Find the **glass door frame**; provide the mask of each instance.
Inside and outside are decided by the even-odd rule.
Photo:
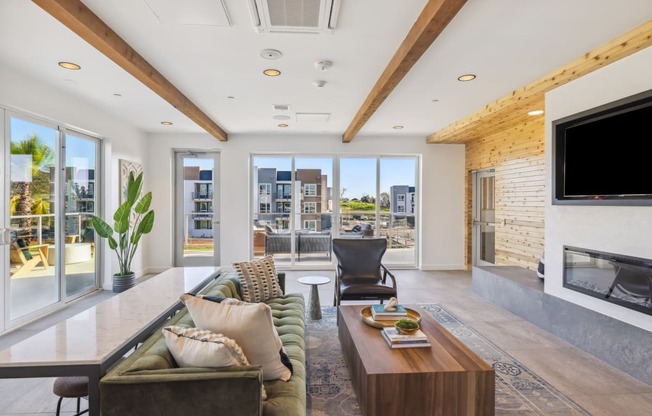
[[[103,184],[103,175],[101,175],[101,162],[103,159],[103,147],[101,139],[82,132],[64,127],[60,127],[61,145],[61,149],[68,149],[67,141],[68,135],[95,142],[96,147],[94,177],[94,203],[93,215],[104,216],[99,210],[102,206]],[[93,258],[95,263],[94,268],[95,284],[78,292],[67,296],[66,279],[65,267],[61,268],[57,265],[65,265],[65,250],[56,250],[57,256],[55,264],[56,273],[61,273],[60,290],[62,301],[66,303],[86,295],[98,289],[101,284],[100,273],[102,261],[101,254],[102,250],[98,249],[101,244],[99,236],[94,235],[95,248]],[[66,237],[66,216],[65,201],[62,184],[65,182],[65,176],[61,179],[57,178],[55,185],[56,189],[55,193],[60,196],[57,205],[58,212],[65,214],[57,218],[55,232],[57,238],[57,242],[61,247],[65,247]],[[67,169],[66,156],[65,152],[60,151],[57,160],[64,169]],[[58,176],[64,176],[59,174],[62,169],[58,169]]]
[[[61,174],[63,168],[65,172],[65,146],[67,134],[76,135],[81,138],[95,141],[96,145],[95,164],[95,173],[97,180],[95,191],[95,207],[100,208],[102,204],[102,166],[103,143],[101,138],[73,129],[68,128],[62,123],[39,118],[8,107],[0,107],[0,136],[4,139],[0,149],[0,191],[2,195],[0,199],[0,230],[3,234],[0,239],[4,244],[0,245],[0,256],[2,275],[0,279],[0,288],[3,304],[0,310],[0,334],[8,330],[18,327],[37,318],[58,310],[67,303],[92,292],[100,288],[101,282],[99,270],[102,263],[102,250],[96,249],[94,257],[94,285],[70,296],[66,296],[66,280],[65,267],[60,267],[65,261],[65,249],[55,251],[54,276],[58,293],[57,300],[47,305],[43,306],[11,320],[11,295],[9,251],[10,247],[8,239],[9,234],[3,231],[10,229],[11,223],[8,197],[10,188],[11,138],[11,125],[9,121],[12,117],[58,131],[54,146],[55,156],[54,194],[56,198],[51,202],[54,207],[55,246],[65,247],[65,236],[62,232],[65,228],[65,198],[61,193],[65,176]]]
[[[494,266],[495,264],[482,259],[481,255],[483,246],[482,231],[483,227],[494,227],[494,243],[495,241],[495,213],[494,216],[494,221],[483,221],[481,217],[481,212],[482,206],[481,201],[485,196],[482,188],[480,184],[482,178],[495,177],[495,168],[484,168],[486,169],[475,170],[471,172],[472,176],[472,261],[472,266]],[[495,180],[494,182],[493,193],[492,197],[495,202]],[[494,260],[495,258],[495,243],[494,245]]]
[[[202,150],[174,149],[175,164],[174,193],[175,197],[174,214],[175,221],[174,232],[174,267],[218,266],[221,264],[220,249],[221,236],[220,227],[220,193],[221,175],[220,164],[221,152],[212,150]],[[184,166],[183,162],[187,157],[192,158],[209,159],[213,160],[213,173],[212,178],[213,190],[212,205],[213,209],[212,216],[213,248],[213,256],[184,256],[184,251],[183,244],[185,232],[184,187]]]

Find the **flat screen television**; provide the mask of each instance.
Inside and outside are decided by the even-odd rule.
[[[552,122],[553,144],[553,204],[616,205],[652,205],[652,131],[652,90]]]

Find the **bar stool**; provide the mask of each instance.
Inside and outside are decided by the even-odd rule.
[[[80,401],[82,397],[88,397],[88,377],[80,376],[72,376],[68,377],[60,377],[56,378],[53,387],[53,393],[60,397],[57,406],[56,416],[60,416],[61,405],[64,398],[77,398],[77,413],[73,416],[78,416],[90,411],[87,409],[80,412]]]

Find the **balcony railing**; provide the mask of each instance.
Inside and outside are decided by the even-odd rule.
[[[22,215],[10,216],[11,227],[18,230],[18,236],[24,238],[28,238],[32,241],[36,241],[37,244],[43,244],[44,241],[52,243],[54,239],[54,220],[55,214],[41,214],[39,215]],[[91,213],[72,212],[66,214],[66,222],[65,226],[67,234],[78,235],[82,234],[84,219],[90,220]],[[29,230],[20,226],[20,221],[29,218],[33,220]],[[44,228],[44,222],[49,223],[48,227]],[[72,230],[68,227],[73,223]],[[68,221],[72,218],[72,222]]]
[[[197,200],[212,200],[213,198],[213,192],[192,192],[192,199]]]

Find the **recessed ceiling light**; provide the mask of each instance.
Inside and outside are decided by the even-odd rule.
[[[396,125],[391,128],[396,129],[402,129],[405,127],[401,125]]]
[[[63,61],[57,64],[63,68],[71,70],[80,70],[81,68],[79,65],[71,62],[67,62]]]
[[[263,71],[264,75],[272,77],[279,76],[281,73],[281,71],[276,69],[266,69]]]
[[[291,118],[290,116],[286,115],[274,115],[272,118],[275,120],[290,120]]]
[[[173,125],[173,122],[167,121],[162,121],[161,124],[163,125],[170,126],[168,125]]]
[[[538,110],[533,110],[528,112],[527,114],[531,116],[533,116],[540,115],[544,113],[544,110],[536,109]]]
[[[235,97],[233,96],[228,96],[225,98],[230,99],[235,99]]]
[[[113,95],[117,97],[122,97],[122,94],[118,93],[114,93]]]
[[[285,128],[289,126],[288,124],[282,123],[277,125],[279,126],[277,127],[284,128]]]
[[[439,99],[432,99],[432,102],[439,102]]]
[[[465,74],[458,77],[458,80],[463,82],[468,81],[474,80],[476,77],[476,75],[472,74]]]

